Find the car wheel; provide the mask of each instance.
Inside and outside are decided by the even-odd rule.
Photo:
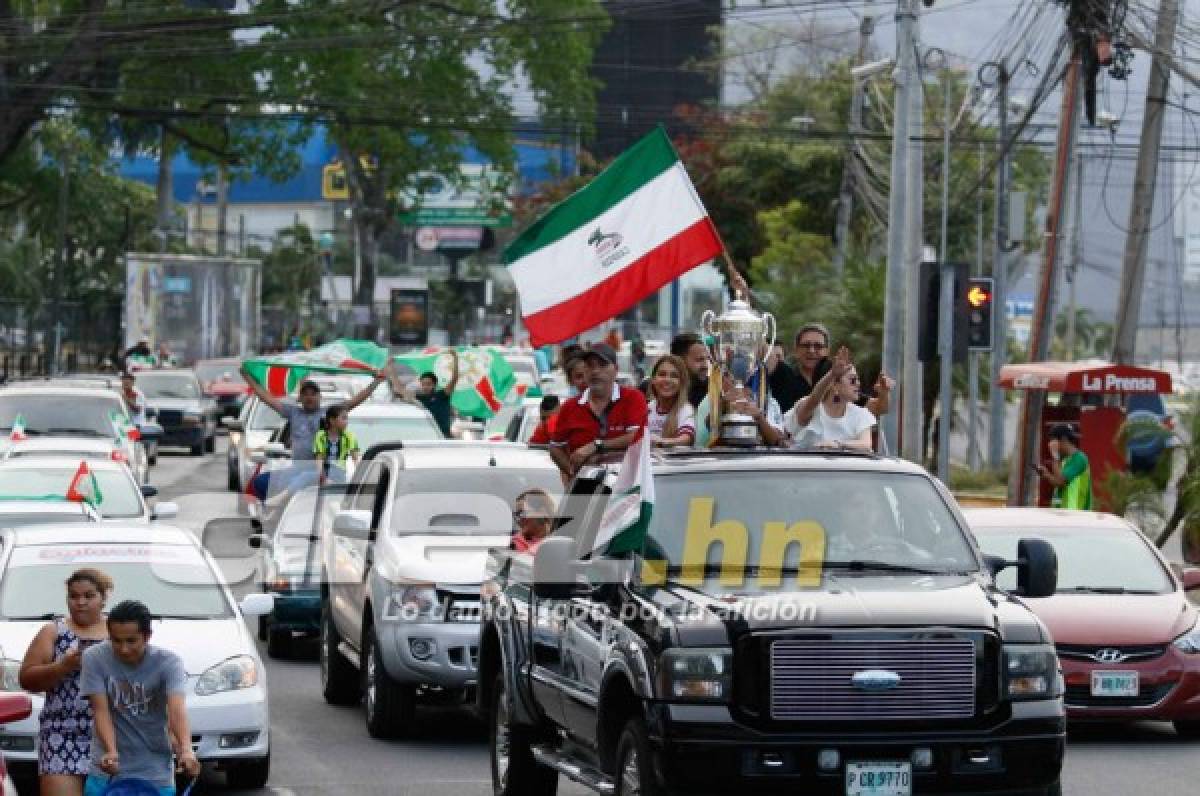
[[[359,701],[358,674],[355,668],[338,650],[340,639],[334,626],[329,612],[328,603],[324,602],[322,606],[319,658],[321,680],[323,696],[327,703],[335,705],[353,705]]]
[[[258,619],[258,625],[257,636],[259,641],[268,641],[269,624],[267,618],[261,615]]]
[[[228,490],[236,493],[241,491],[241,488],[238,474],[235,469],[229,468],[227,475],[227,486]]]
[[[384,665],[373,627],[367,629],[363,649],[363,698],[368,732],[373,738],[388,739],[405,736],[411,732],[415,711],[415,686],[398,683],[389,676]]]
[[[201,441],[190,447],[190,455],[195,456],[200,456],[204,455],[206,445],[203,439]]]
[[[1200,720],[1175,720],[1173,724],[1175,731],[1180,738],[1188,740],[1200,740]]]
[[[615,776],[617,796],[662,796],[664,792],[654,777],[650,746],[646,730],[641,720],[635,718],[628,721],[621,734],[617,749]]]
[[[214,429],[213,434],[205,439],[204,450],[207,453],[214,453],[216,448],[216,434]]]
[[[489,748],[494,796],[554,796],[557,790],[558,775],[555,770],[539,765],[532,754],[531,729],[512,722],[503,671],[496,674],[488,716]]]
[[[268,631],[267,644],[267,652],[269,657],[276,659],[282,659],[289,658],[292,653],[292,635],[290,630],[271,628]]]
[[[257,790],[265,787],[269,779],[270,767],[270,751],[265,758],[247,761],[241,761],[229,764],[226,774],[228,787],[237,790]]]

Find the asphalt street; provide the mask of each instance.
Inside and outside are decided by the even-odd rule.
[[[466,709],[426,708],[420,712],[419,740],[381,742],[368,737],[360,709],[328,706],[320,696],[315,647],[293,661],[276,661],[267,657],[264,643],[259,648],[267,668],[271,704],[273,761],[268,792],[280,794],[387,794],[393,796],[482,796],[491,792],[484,729]],[[1123,726],[1075,727],[1071,730],[1063,785],[1068,795],[1194,794],[1200,770],[1200,744],[1178,740],[1168,724],[1147,723]],[[161,499],[178,501],[181,512],[176,524],[200,533],[210,519],[234,516],[235,495],[225,490],[225,438],[219,439],[217,453],[201,458],[164,451],[151,479],[161,490]],[[214,537],[205,540],[232,580],[244,580],[235,590],[244,594],[251,581],[252,563],[227,560],[244,555],[245,539]],[[212,772],[202,781],[203,790],[224,790],[223,776]],[[559,792],[565,796],[587,793],[564,781]]]

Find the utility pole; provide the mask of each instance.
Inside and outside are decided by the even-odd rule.
[[[1136,336],[1145,275],[1145,265],[1155,193],[1163,123],[1165,115],[1170,63],[1179,15],[1178,0],[1162,0],[1159,10],[1151,71],[1147,92],[1125,251],[1115,330],[1114,363],[1133,364],[1136,353]]]
[[[1032,321],[1028,353],[1028,361],[1037,362],[1046,358],[1052,323],[1053,292],[1066,204],[1067,182],[1071,170],[1072,152],[1077,134],[1080,105],[1080,85],[1083,39],[1075,37],[1064,83],[1056,152],[1056,161],[1046,221],[1043,261]],[[1010,464],[1009,505],[1027,505],[1032,481],[1027,474],[1036,455],[1045,392],[1037,390],[1028,390],[1023,393],[1018,429],[1017,452]]]
[[[951,87],[950,72],[943,53],[943,146],[941,212],[939,244],[939,255],[941,263],[941,274],[938,336],[940,355],[939,378],[939,401],[940,405],[937,462],[937,474],[944,484],[949,485],[949,443],[953,402],[952,386],[953,350],[953,316],[955,288],[955,269],[951,266],[948,250],[948,215],[950,164],[951,110]]]
[[[70,171],[67,154],[64,152],[60,154],[60,182],[58,199],[57,238],[58,250],[52,288],[52,307],[45,337],[43,343],[43,350],[48,348],[52,351],[48,365],[48,374],[52,376],[57,375],[60,351],[61,332],[60,321],[60,303],[68,256],[68,207]]]
[[[920,40],[919,16],[913,23],[913,43],[915,71],[910,93],[907,201],[909,208],[906,219],[908,240],[905,265],[904,367],[901,379],[909,386],[902,394],[902,426],[901,439],[903,456],[910,461],[924,463],[925,446],[922,426],[923,412],[923,371],[917,346],[920,330],[920,267],[924,257],[923,214],[924,95],[922,66],[916,56]]]
[[[1003,468],[1005,453],[1006,402],[1004,393],[998,386],[1000,370],[1007,360],[1007,286],[1009,238],[1009,153],[1011,149],[1008,130],[1008,86],[1011,76],[1005,62],[982,65],[979,76],[990,67],[996,71],[995,84],[997,89],[998,137],[998,162],[996,170],[995,227],[994,253],[992,266],[993,286],[993,337],[991,358],[988,462],[993,471]]]
[[[968,420],[967,453],[968,467],[973,471],[978,471],[980,467],[980,453],[977,435],[979,392],[978,384],[979,372],[979,351],[968,351]],[[984,226],[983,217],[984,205],[982,188],[977,193],[976,257],[974,271],[974,276],[983,276],[983,256]],[[984,145],[981,141],[978,147],[979,183],[981,187],[985,177],[984,159],[985,155]],[[997,312],[993,302],[993,313]]]
[[[216,256],[223,257],[227,252],[227,216],[229,183],[227,166],[223,163],[219,163],[217,170],[216,199],[217,206],[216,231],[217,242],[216,247]]]
[[[1075,342],[1076,334],[1076,299],[1078,275],[1082,266],[1082,213],[1084,162],[1082,153],[1077,153],[1075,171],[1074,223],[1071,265],[1065,274],[1068,287],[1068,302],[1066,324],[1066,338],[1065,343],[1067,361],[1074,361],[1076,348]]]
[[[915,58],[916,36],[916,0],[897,0],[896,15],[897,32],[892,159],[890,179],[884,331],[882,360],[884,372],[894,376],[901,372],[904,348],[904,312],[907,253],[907,216],[911,206],[907,196],[910,95],[913,81],[917,80]],[[883,415],[881,432],[889,452],[897,452],[898,434],[897,411]],[[904,402],[911,400],[911,384],[901,379],[900,392]]]
[[[853,200],[854,172],[858,146],[857,136],[862,130],[862,114],[864,82],[854,78],[850,112],[849,135],[847,139],[843,170],[839,195],[836,223],[836,247],[833,260],[835,271],[840,277],[843,271],[848,244],[849,229],[852,215]],[[871,36],[874,29],[874,20],[870,15],[864,15],[860,23],[857,63],[861,65],[866,61]]]

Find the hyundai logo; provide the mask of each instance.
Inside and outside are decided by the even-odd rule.
[[[852,675],[851,684],[857,690],[872,692],[878,692],[892,690],[900,686],[901,678],[897,672],[876,669],[857,672]]]
[[[1104,648],[1097,651],[1092,657],[1095,661],[1103,663],[1119,663],[1125,660],[1127,656],[1119,649],[1113,648]]]

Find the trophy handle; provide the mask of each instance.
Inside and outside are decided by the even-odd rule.
[[[777,333],[776,318],[769,312],[763,314],[764,322],[769,321],[770,331],[770,337],[767,349],[768,354],[773,348],[777,338]]]
[[[714,337],[716,336],[713,330],[713,323],[716,317],[715,313],[710,309],[704,311],[701,317],[701,330],[707,335]]]

